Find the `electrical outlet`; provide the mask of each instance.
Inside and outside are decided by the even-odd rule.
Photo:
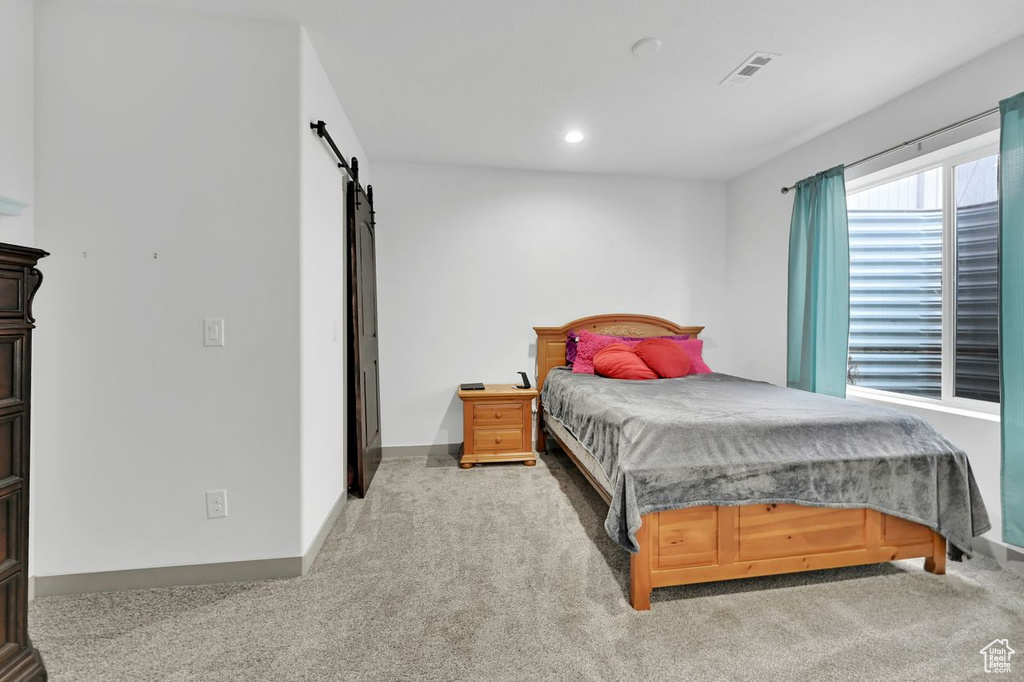
[[[207,491],[206,495],[207,515],[209,519],[225,517],[228,516],[226,490],[216,490],[214,491]]]

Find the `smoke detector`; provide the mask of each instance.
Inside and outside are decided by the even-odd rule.
[[[770,63],[778,59],[781,55],[762,52],[756,52],[749,57],[720,83],[722,85],[740,85],[745,83],[759,72]]]

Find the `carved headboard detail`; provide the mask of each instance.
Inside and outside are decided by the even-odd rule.
[[[548,373],[552,368],[565,365],[565,342],[569,330],[585,329],[592,332],[619,336],[643,337],[687,334],[696,339],[705,327],[701,326],[681,326],[664,319],[651,316],[631,314],[607,314],[581,318],[558,327],[534,327],[537,337],[537,389],[541,390]],[[538,451],[543,449],[543,430],[538,425]],[[538,399],[538,412],[542,415],[542,408]]]
[[[644,336],[643,331],[638,327],[623,324],[621,325],[614,325],[603,328],[601,333],[618,336],[640,337]]]

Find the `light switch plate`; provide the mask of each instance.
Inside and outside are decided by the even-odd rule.
[[[209,519],[226,517],[228,515],[227,506],[226,490],[222,490],[206,491],[207,515]]]
[[[208,318],[204,320],[204,346],[209,347],[221,347],[225,345],[225,326],[224,319]]]

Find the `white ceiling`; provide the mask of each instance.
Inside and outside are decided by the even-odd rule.
[[[305,25],[370,159],[531,169],[729,179],[1024,32],[1024,3],[1020,0],[715,0],[134,0],[130,3],[298,21]],[[719,82],[755,50],[783,56],[744,86],[720,86]],[[629,46],[647,35],[660,38],[665,45],[659,54],[643,60],[632,55]],[[586,139],[576,146],[562,140],[572,127],[584,131]]]

